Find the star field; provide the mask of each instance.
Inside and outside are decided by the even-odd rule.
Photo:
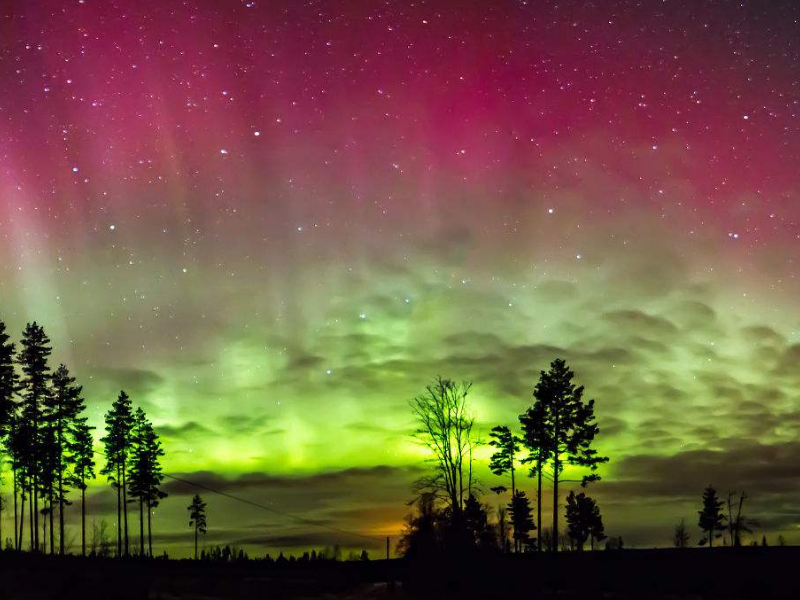
[[[55,343],[54,360],[66,362],[85,386],[95,425],[121,387],[146,409],[165,438],[167,472],[188,473],[261,501],[286,502],[308,516],[379,536],[398,532],[421,454],[407,435],[413,427],[407,401],[436,374],[475,381],[474,406],[482,429],[513,423],[529,403],[536,375],[557,355],[567,359],[597,404],[601,451],[612,458],[596,491],[609,533],[643,545],[667,544],[678,518],[692,519],[709,476],[719,489],[746,489],[765,531],[797,539],[799,474],[771,471],[785,457],[796,456],[800,426],[800,279],[800,42],[800,8],[793,2],[640,1],[342,2],[47,1],[0,6],[0,315],[16,333],[33,318],[43,324]],[[246,510],[231,515],[222,501],[209,498],[210,538],[264,549],[328,543],[318,532],[292,528]],[[175,488],[161,515],[179,554],[186,491]],[[98,483],[95,507],[111,512],[110,492]]]

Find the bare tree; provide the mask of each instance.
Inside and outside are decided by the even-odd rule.
[[[434,473],[419,479],[416,486],[417,492],[429,492],[449,506],[455,519],[460,516],[473,485],[471,458],[475,441],[472,434],[474,418],[469,411],[467,399],[472,384],[466,382],[458,384],[451,380],[438,377],[426,389],[425,393],[414,398],[411,402],[412,410],[418,421],[419,426],[414,435],[419,442],[431,452],[435,466]]]
[[[747,496],[745,492],[740,492],[737,503],[736,498],[737,491],[730,492],[727,499],[728,517],[728,525],[730,544],[734,547],[741,547],[742,533],[753,533],[752,526],[757,526],[758,522],[743,515],[743,506]],[[734,516],[734,505],[736,508],[736,513]]]
[[[681,519],[675,528],[674,533],[673,540],[673,544],[675,548],[687,548],[690,540],[690,535],[686,527],[684,519]]]

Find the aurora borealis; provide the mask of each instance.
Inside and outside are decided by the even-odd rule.
[[[18,337],[26,321],[38,320],[54,341],[54,361],[65,361],[82,384],[96,426],[121,388],[145,409],[164,438],[167,471],[336,527],[377,536],[398,534],[423,456],[408,435],[414,427],[407,401],[437,374],[474,382],[473,405],[482,432],[515,419],[529,404],[537,374],[556,356],[565,357],[597,404],[599,450],[612,458],[592,492],[603,510],[608,535],[624,535],[627,545],[666,545],[681,516],[693,529],[704,485],[747,492],[759,532],[800,542],[800,312],[800,41],[800,8],[793,2],[607,1],[368,2],[368,1],[7,1],[0,6],[0,316]],[[209,496],[209,543],[237,543],[261,552],[327,545],[374,545]],[[174,484],[157,515],[160,545],[179,555],[186,552],[185,506],[194,490]],[[93,519],[112,515],[112,494],[99,479],[90,500]],[[488,488],[499,483],[484,466],[485,502],[498,503]]]

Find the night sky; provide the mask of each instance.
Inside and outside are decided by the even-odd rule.
[[[398,534],[424,456],[408,435],[414,427],[407,401],[437,374],[474,381],[473,406],[484,438],[493,425],[512,424],[529,403],[537,375],[557,355],[566,358],[597,404],[599,450],[612,458],[589,493],[601,504],[608,535],[623,535],[627,546],[669,545],[674,524],[684,516],[694,536],[703,486],[748,492],[747,513],[761,522],[758,532],[800,543],[800,50],[800,6],[793,2],[627,1],[186,1],[19,1],[0,5],[0,315],[17,338],[27,320],[38,320],[82,384],[96,426],[122,387],[152,418],[165,441],[166,471],[336,527],[376,536]],[[347,536],[207,494],[210,543],[237,543],[259,553],[332,544],[379,549],[383,543]],[[185,555],[191,542],[185,507],[195,489],[172,482],[156,517],[157,548]],[[90,519],[114,518],[115,497],[100,479],[89,500]],[[500,502],[487,488],[504,482],[479,468],[490,505]]]

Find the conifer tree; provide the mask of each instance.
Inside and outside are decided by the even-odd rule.
[[[19,383],[14,363],[15,355],[15,345],[10,341],[10,337],[6,332],[6,324],[0,319],[0,441],[10,453],[10,442],[8,438],[15,415],[16,408],[15,397]],[[14,523],[14,537],[16,545],[17,528],[16,500],[17,496],[16,483],[16,471],[14,471],[14,504],[15,508]],[[2,506],[0,506],[0,524],[2,521]],[[1,530],[0,532],[0,540],[3,539]],[[12,456],[12,465],[15,464]],[[0,472],[0,481],[2,476]]]
[[[568,526],[568,535],[578,551],[582,551],[585,543],[591,539],[591,548],[594,549],[594,542],[605,540],[604,528],[599,508],[594,500],[583,493],[576,494],[571,490],[567,498],[566,511],[566,518]]]
[[[549,441],[553,480],[553,539],[558,541],[559,505],[558,491],[560,475],[565,465],[573,465],[587,467],[591,470],[590,474],[583,477],[582,486],[600,478],[596,471],[599,464],[608,461],[607,457],[600,456],[592,446],[595,437],[599,432],[599,428],[594,421],[594,400],[583,401],[584,386],[575,386],[572,382],[574,374],[568,367],[563,359],[556,359],[551,363],[549,372],[541,372],[540,379],[534,391],[534,395],[542,404],[543,420],[549,427]],[[556,541],[552,551],[558,551]]]
[[[121,391],[117,399],[105,416],[105,424],[106,436],[101,440],[104,444],[104,450],[106,463],[100,473],[105,475],[117,491],[117,555],[122,557],[124,539],[124,555],[128,557],[129,551],[127,499],[127,473],[134,421],[131,401],[125,392]]]
[[[51,461],[53,472],[49,479],[52,489],[55,484],[56,489],[54,494],[59,506],[59,554],[63,555],[65,539],[64,532],[64,506],[70,504],[66,499],[68,481],[67,472],[69,465],[70,454],[68,450],[68,436],[74,428],[75,421],[85,407],[82,396],[82,387],[75,384],[75,380],[70,374],[66,366],[61,364],[53,375],[52,384],[52,392],[45,403],[45,417],[51,436],[51,446],[52,450]],[[53,512],[51,507],[51,522]]]
[[[198,557],[198,533],[205,534],[207,525],[206,518],[206,503],[203,502],[201,496],[197,494],[193,498],[191,503],[187,508],[190,514],[189,526],[194,528],[194,556],[196,561]]]
[[[524,414],[520,415],[519,419],[523,429],[523,443],[529,454],[522,462],[530,465],[530,477],[537,477],[537,518],[536,522],[538,530],[542,532],[542,483],[544,470],[552,455],[551,425],[547,422],[547,413],[543,400],[537,398],[532,406]],[[538,535],[537,540],[537,551],[542,552],[542,535]]]
[[[147,509],[148,534],[148,542],[149,554],[152,555],[152,537],[151,516],[152,510],[167,494],[159,489],[163,478],[159,459],[165,454],[151,423],[141,408],[137,408],[134,419],[135,423],[133,437],[134,441],[130,469],[130,488],[131,496],[139,502],[140,532],[140,554],[144,557],[144,510]]]
[[[86,491],[89,481],[95,477],[94,442],[92,431],[94,427],[88,426],[86,417],[78,417],[71,425],[71,439],[69,443],[70,461],[72,469],[70,482],[81,491],[81,555],[86,556]]]
[[[507,426],[497,426],[492,429],[490,433],[490,445],[497,449],[491,457],[489,465],[490,470],[496,475],[500,476],[509,473],[510,475],[512,498],[516,496],[515,468],[516,457],[519,451],[520,445],[519,438],[511,432]],[[501,493],[505,491],[504,486],[499,486],[491,489],[496,492]],[[519,553],[520,549],[518,542],[515,538],[515,551]]]
[[[524,491],[518,490],[508,506],[508,511],[513,529],[513,538],[517,547],[522,548],[528,545],[530,541],[530,532],[536,530],[532,515],[532,511],[529,500],[526,496]]]
[[[707,536],[699,542],[702,546],[707,540],[709,547],[713,547],[713,542],[716,537],[719,537],[718,531],[723,531],[725,518],[722,512],[723,501],[718,498],[716,490],[710,485],[704,490],[703,497],[703,506],[702,510],[698,511],[699,517],[698,524],[700,528]]]
[[[38,499],[41,486],[40,481],[39,462],[42,457],[40,449],[42,405],[49,393],[49,386],[51,375],[47,360],[52,352],[49,339],[41,326],[34,322],[26,325],[21,341],[21,349],[18,355],[18,361],[22,371],[21,384],[23,399],[21,415],[25,428],[29,430],[22,440],[24,446],[22,460],[25,465],[30,507],[31,531],[32,549],[39,549],[39,539],[38,520],[39,516]]]

